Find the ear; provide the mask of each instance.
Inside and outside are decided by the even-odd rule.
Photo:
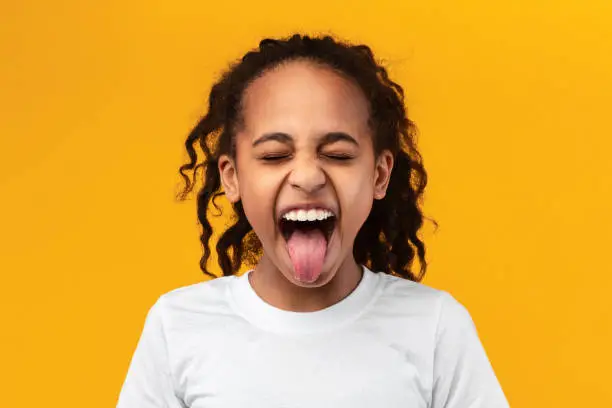
[[[379,200],[385,197],[394,163],[394,159],[392,153],[388,150],[384,150],[378,157],[376,164],[375,170],[374,189],[374,198]]]
[[[222,186],[226,196],[231,203],[237,203],[240,199],[239,186],[235,162],[232,158],[227,155],[221,155],[218,161],[218,167]]]

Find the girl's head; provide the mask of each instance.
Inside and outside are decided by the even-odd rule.
[[[199,168],[205,168],[204,184],[198,195],[198,217],[203,226],[204,254],[199,265],[204,273],[214,276],[207,269],[212,231],[207,210],[217,196],[225,195],[234,208],[234,223],[220,237],[216,248],[223,275],[237,273],[243,261],[254,265],[262,256],[290,280],[301,286],[321,286],[331,280],[338,269],[348,261],[364,264],[374,271],[381,271],[419,281],[426,271],[425,246],[417,235],[424,219],[419,204],[428,179],[416,146],[415,127],[406,115],[402,88],[388,78],[385,68],[377,64],[368,46],[344,44],[328,36],[320,38],[296,35],[283,40],[267,39],[232,66],[212,88],[209,98],[209,110],[188,136],[185,146],[191,160],[179,169],[186,183],[181,200],[192,190]],[[416,253],[419,257],[420,271],[417,275],[410,270]],[[197,146],[202,150],[203,160],[198,164]],[[185,174],[193,171],[193,181]]]

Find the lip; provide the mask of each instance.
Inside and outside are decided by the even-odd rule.
[[[309,203],[305,203],[290,205],[281,208],[277,213],[277,218],[276,222],[278,223],[286,213],[295,210],[308,210],[315,209],[326,210],[332,212],[337,219],[339,216],[338,211],[332,206],[323,203],[311,202]]]

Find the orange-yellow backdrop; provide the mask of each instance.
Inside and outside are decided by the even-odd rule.
[[[612,406],[612,388],[609,384],[612,351],[610,254],[612,195],[611,183],[612,7],[610,1],[483,1],[269,2],[83,2],[3,1],[1,16],[0,112],[1,269],[2,275],[0,358],[2,362],[2,406],[113,407],[148,309],[160,293],[204,279],[198,268],[200,250],[194,200],[178,203],[173,200],[180,181],[176,169],[184,161],[183,142],[187,132],[204,109],[209,86],[221,69],[264,36],[286,35],[295,30],[334,33],[352,41],[369,43],[407,91],[410,114],[420,128],[420,145],[430,177],[424,211],[440,223],[440,230],[426,229],[430,268],[425,283],[451,292],[470,309],[493,365],[513,407]]]

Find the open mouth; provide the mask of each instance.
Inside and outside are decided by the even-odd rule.
[[[336,225],[336,217],[334,212],[326,209],[301,209],[287,211],[279,219],[279,230],[286,243],[286,248],[292,264],[294,277],[297,281],[305,283],[313,283],[319,278],[323,271],[323,266],[327,257],[327,253]]]
[[[305,221],[299,221],[289,220],[285,218],[281,218],[279,225],[281,233],[285,240],[288,241],[293,233],[298,230],[302,232],[306,232],[319,229],[323,234],[328,244],[332,234],[336,223],[336,216],[331,216],[323,220]]]

